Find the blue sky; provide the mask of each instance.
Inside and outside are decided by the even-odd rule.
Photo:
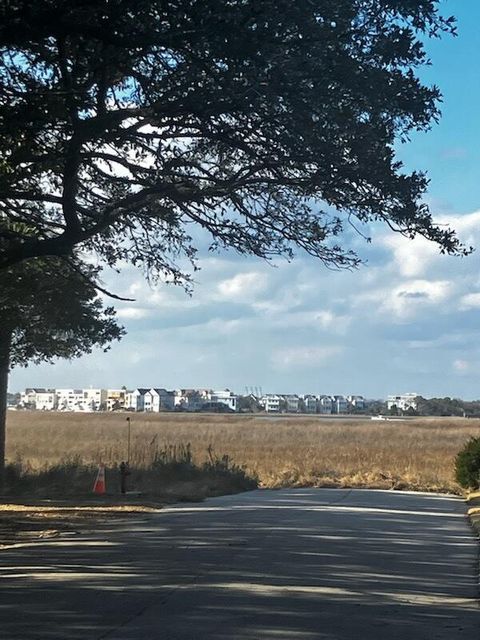
[[[308,393],[356,393],[371,397],[384,397],[389,393],[416,392],[425,396],[442,395],[480,399],[480,180],[480,131],[478,109],[480,98],[479,34],[480,4],[477,0],[445,0],[443,12],[457,15],[459,36],[430,42],[427,46],[434,66],[422,71],[423,80],[439,85],[444,96],[442,121],[428,133],[416,135],[410,142],[397,150],[407,169],[427,169],[431,182],[427,198],[435,217],[456,228],[462,240],[479,248],[475,254],[463,259],[440,256],[436,247],[422,240],[408,241],[379,228],[373,229],[373,245],[366,245],[359,237],[352,242],[368,264],[354,273],[327,271],[310,258],[300,257],[290,264],[280,260],[275,266],[229,254],[203,257],[193,297],[168,285],[151,290],[139,272],[129,268],[108,280],[113,289],[136,298],[135,303],[119,303],[116,308],[129,334],[106,355],[98,352],[71,362],[14,370],[9,387],[15,391],[27,386],[145,386],[230,388],[242,393],[246,386],[259,386],[265,391]]]

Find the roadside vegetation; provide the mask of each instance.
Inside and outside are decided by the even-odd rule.
[[[79,491],[90,491],[97,463],[107,464],[107,488],[110,479],[115,491],[118,486],[118,464],[127,457],[127,415],[131,415],[131,469],[130,488],[147,493],[168,494],[170,488],[185,499],[199,491],[203,496],[253,488],[257,478],[260,486],[272,488],[310,486],[335,487],[342,486],[462,492],[454,474],[456,456],[470,438],[480,436],[480,420],[455,418],[413,419],[404,421],[376,422],[369,420],[327,419],[310,416],[279,417],[239,415],[157,414],[81,414],[22,412],[9,412],[7,454],[11,472],[10,487],[26,493],[33,491],[65,496]]]
[[[455,461],[455,476],[458,483],[465,489],[476,490],[480,489],[480,437],[472,437],[458,454]]]
[[[140,495],[145,499],[167,502],[200,500],[208,496],[235,493],[256,488],[258,484],[257,479],[243,468],[233,463],[227,455],[219,456],[208,446],[204,460],[194,461],[190,445],[168,445],[162,448],[152,443],[148,460],[144,457],[141,464],[137,461],[130,467],[130,474],[127,478],[127,489],[130,495]],[[97,464],[88,458],[76,453],[40,465],[38,459],[34,464],[18,455],[15,461],[7,465],[5,485],[8,495],[35,497],[47,497],[59,499],[88,496],[91,492],[98,468]],[[107,497],[120,494],[120,464],[111,458],[107,462]],[[100,456],[99,460],[105,461],[106,457]]]

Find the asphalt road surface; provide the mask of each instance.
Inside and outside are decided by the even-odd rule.
[[[126,520],[111,530],[56,539],[1,551],[0,636],[2,640],[60,639],[163,640],[275,639],[290,640],[451,640],[480,638],[480,612],[478,604],[478,546],[466,519],[463,501],[445,496],[384,491],[308,489],[303,490],[259,491],[172,508],[134,521]]]

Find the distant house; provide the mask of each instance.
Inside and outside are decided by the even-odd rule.
[[[317,413],[317,403],[318,401],[316,396],[314,395],[305,395],[303,398],[306,413],[308,413],[312,414]]]
[[[318,413],[327,415],[328,414],[332,414],[333,406],[332,397],[325,395],[320,395],[317,402],[317,407]]]
[[[107,392],[105,389],[93,388],[83,389],[83,403],[82,401],[83,410],[88,411],[98,411],[102,410],[106,402],[107,398]]]
[[[125,389],[107,389],[105,392],[106,397],[104,405],[107,411],[120,410],[125,409],[126,397],[126,393],[127,393]]]
[[[299,396],[294,394],[286,394],[281,396],[285,402],[285,410],[290,413],[298,413],[299,409]]]
[[[259,400],[260,404],[264,407],[265,412],[270,413],[280,413],[280,405],[281,397],[277,395],[273,394],[264,394]]]
[[[38,410],[52,410],[56,409],[57,401],[55,389],[36,388],[27,388],[21,395],[20,404],[27,408]]]
[[[157,413],[161,411],[170,410],[174,408],[174,393],[162,388],[151,388],[145,393],[144,400],[144,410]]]
[[[170,411],[174,409],[175,403],[175,395],[174,391],[169,391],[164,388],[156,388],[155,391],[157,392],[159,400],[159,411]]]
[[[352,407],[356,409],[364,409],[366,405],[365,403],[365,399],[363,396],[355,395],[348,395],[347,398],[348,404]]]
[[[387,407],[389,410],[395,407],[401,411],[408,411],[410,409],[417,410],[417,402],[416,400],[419,394],[415,393],[407,393],[402,395],[389,395],[387,399]]]
[[[211,398],[211,391],[207,389],[182,389],[181,392],[182,396],[181,403],[182,408],[193,412],[200,411],[205,403],[210,402]]]
[[[57,405],[57,409],[60,411],[67,411],[78,412],[88,410],[87,405],[87,401],[84,397],[84,389],[62,388],[64,389],[56,389]]]
[[[347,400],[344,396],[340,395],[333,395],[332,398],[332,413],[338,414],[342,414],[347,412],[348,408],[348,404]]]
[[[145,395],[151,390],[147,388],[138,388],[134,390],[126,393],[125,400],[125,408],[129,410],[138,411],[142,411],[146,410],[145,405]]]
[[[222,404],[229,408],[230,410],[235,411],[237,410],[237,396],[228,389],[221,391],[213,391],[211,394],[210,402],[215,405],[216,404]]]

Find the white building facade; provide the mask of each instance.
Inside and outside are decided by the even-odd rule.
[[[57,401],[55,389],[36,388],[27,388],[21,395],[20,404],[27,408],[31,408],[36,410],[47,411],[55,410],[57,406]]]
[[[267,413],[280,413],[280,405],[281,397],[277,395],[273,394],[266,394],[261,397],[259,401],[262,406]]]
[[[210,398],[210,402],[213,404],[222,404],[229,408],[230,410],[235,411],[237,410],[237,396],[229,390],[227,389],[220,391],[213,391]]]
[[[401,411],[408,411],[410,409],[417,410],[417,403],[416,399],[419,395],[416,393],[407,393],[400,395],[389,395],[387,399],[387,407],[389,410],[395,407]]]

